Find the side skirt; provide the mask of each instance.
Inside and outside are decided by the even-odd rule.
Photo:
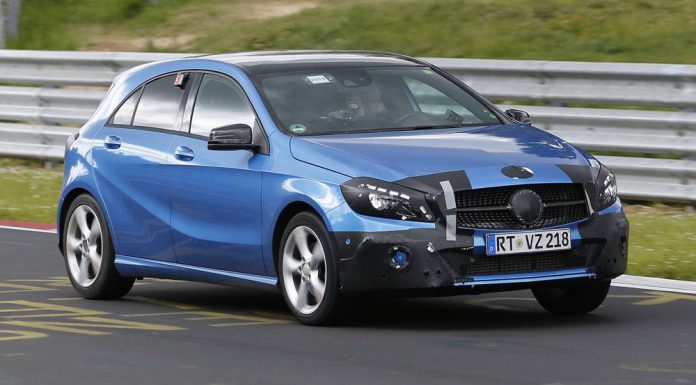
[[[152,260],[116,255],[115,262],[115,266],[119,274],[128,277],[145,277],[169,279],[204,282],[232,286],[237,286],[275,290],[278,278],[274,277],[226,271],[196,266],[186,265],[169,262]]]

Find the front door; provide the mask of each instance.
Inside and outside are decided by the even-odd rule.
[[[222,270],[265,275],[261,246],[261,197],[262,167],[267,157],[248,150],[208,150],[207,139],[213,128],[234,124],[246,124],[259,129],[255,114],[243,90],[235,81],[218,75],[204,74],[201,79],[195,101],[186,113],[190,118],[190,136],[177,136],[169,148],[170,156],[166,167],[171,209],[170,227],[177,263]]]

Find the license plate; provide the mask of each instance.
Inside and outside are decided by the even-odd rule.
[[[561,229],[527,232],[502,233],[486,234],[486,255],[498,255],[559,250],[566,250],[571,248],[570,229]]]

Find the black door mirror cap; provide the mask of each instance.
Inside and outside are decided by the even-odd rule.
[[[516,109],[509,109],[505,111],[505,113],[514,120],[523,124],[529,124],[531,123],[531,119],[529,113],[525,111]]]
[[[218,127],[211,130],[208,142],[208,150],[234,150],[243,149],[257,151],[261,145],[253,143],[252,133],[252,129],[249,125],[243,124],[235,124]]]

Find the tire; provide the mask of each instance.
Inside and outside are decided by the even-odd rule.
[[[565,315],[574,315],[587,313],[593,311],[601,305],[607,296],[610,286],[611,280],[559,286],[549,286],[539,287],[532,289],[534,295],[540,305],[546,310],[551,313]]]
[[[310,212],[303,212],[294,216],[289,222],[284,231],[278,251],[277,266],[279,285],[287,306],[296,318],[301,322],[308,325],[326,325],[336,321],[343,302],[339,289],[337,259],[329,234],[320,218]]]
[[[71,204],[63,223],[62,240],[64,260],[69,278],[76,291],[85,298],[92,299],[114,299],[119,298],[127,294],[134,284],[134,278],[123,277],[118,274],[114,264],[115,256],[111,239],[105,219],[95,199],[89,195],[84,194],[77,197]]]

